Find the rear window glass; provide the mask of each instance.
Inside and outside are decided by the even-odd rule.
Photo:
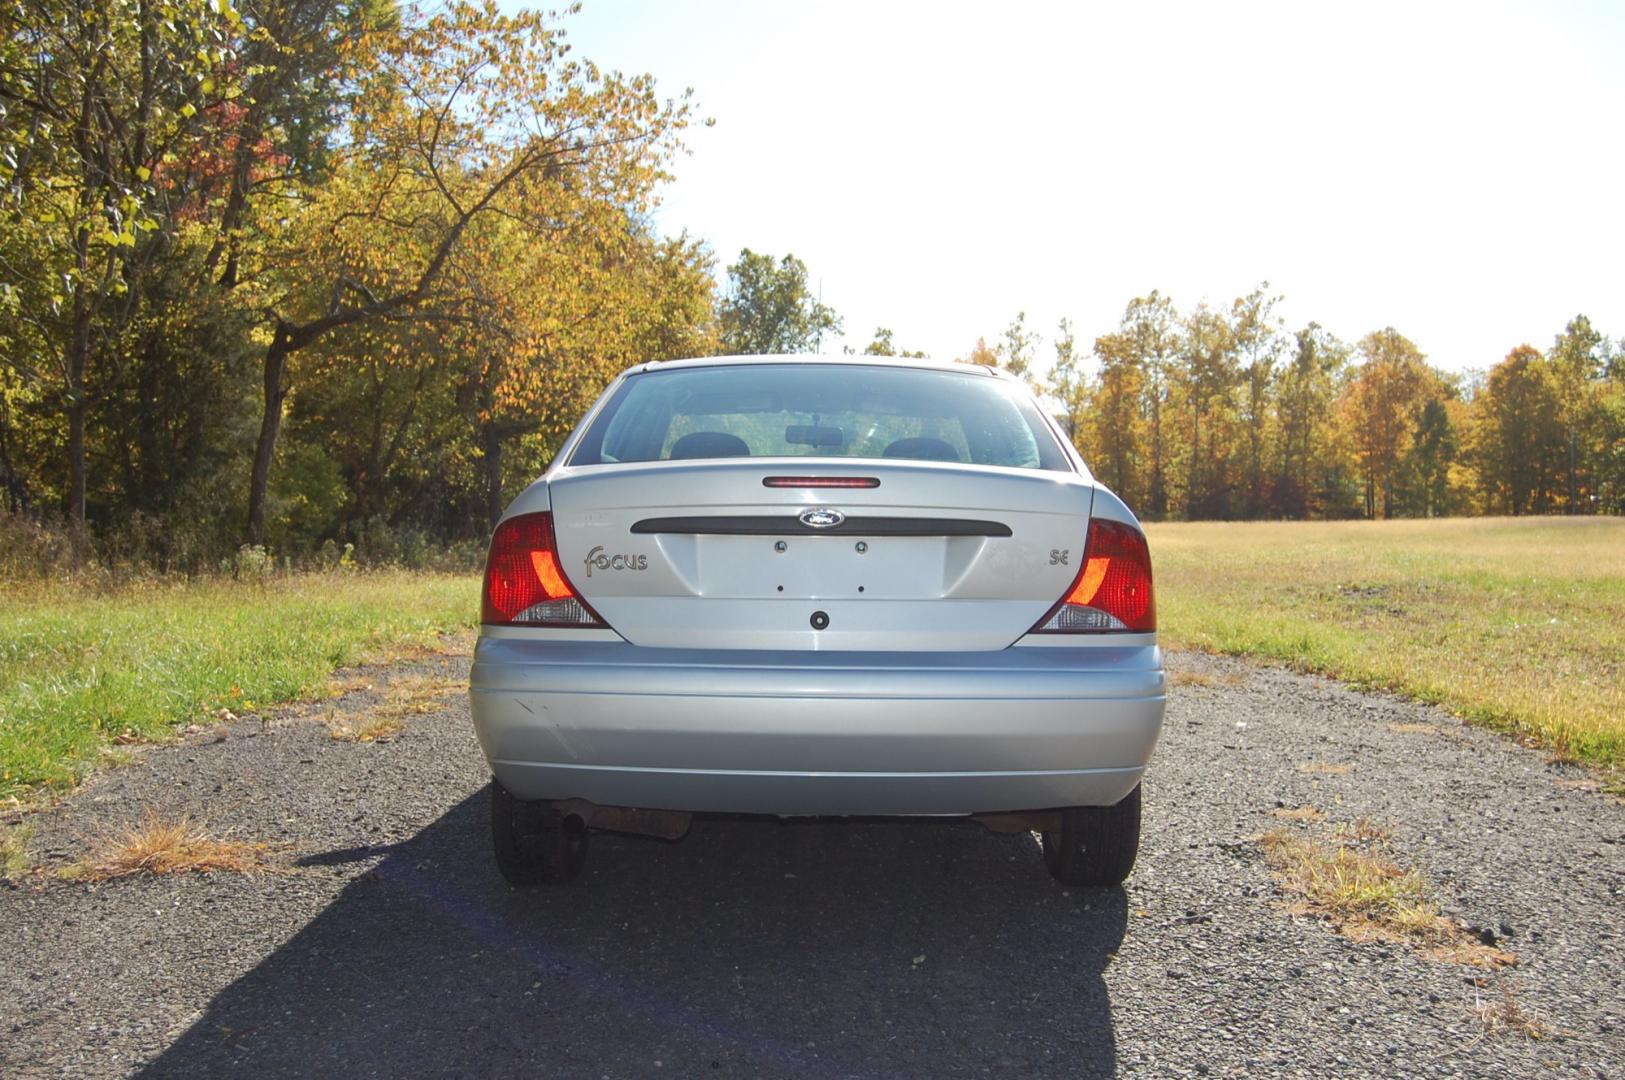
[[[592,423],[571,460],[572,465],[751,456],[930,460],[1061,471],[1071,468],[1028,395],[1008,383],[979,373],[842,364],[751,365],[648,370],[628,378]]]

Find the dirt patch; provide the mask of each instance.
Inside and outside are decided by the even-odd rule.
[[[1297,770],[1302,773],[1312,775],[1346,775],[1354,771],[1354,766],[1346,763],[1333,763],[1313,761],[1301,763],[1297,766]]]
[[[1235,672],[1215,673],[1192,671],[1179,671],[1168,675],[1168,684],[1173,687],[1220,687],[1233,688],[1245,685],[1247,680],[1244,674]]]

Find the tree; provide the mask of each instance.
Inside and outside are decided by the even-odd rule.
[[[792,254],[785,254],[776,264],[772,256],[743,249],[737,262],[727,267],[728,288],[720,306],[718,319],[722,352],[726,355],[781,354],[817,351],[825,335],[841,333],[842,319],[809,289],[807,267]]]
[[[1039,335],[1027,327],[1025,320],[1025,312],[1021,311],[1002,334],[1002,339],[996,351],[1003,368],[1025,381],[1031,382],[1030,367],[1034,351],[1040,339]]]
[[[889,328],[880,327],[875,330],[872,340],[862,351],[861,355],[882,356],[888,357],[897,355],[893,339],[893,333]]]
[[[616,373],[635,363],[700,355],[714,352],[712,260],[705,246],[684,236],[660,241],[629,217],[589,233],[577,232],[546,248],[514,249],[492,254],[493,263],[509,268],[499,278],[510,287],[492,302],[492,312],[458,335],[468,360],[459,388],[460,412],[474,440],[480,460],[484,518],[493,528],[504,506],[504,461],[508,451],[525,438],[538,440],[545,459],[521,464],[544,466],[584,410]]]
[[[33,0],[6,5],[0,27],[0,107],[0,185],[8,193],[7,228],[20,234],[4,269],[6,290],[30,336],[26,359],[12,360],[29,380],[51,377],[67,423],[65,508],[82,545],[86,518],[86,425],[96,393],[97,337],[133,314],[131,286],[140,265],[155,256],[162,241],[149,236],[167,225],[174,201],[185,192],[166,182],[164,174],[192,154],[204,125],[203,113],[240,93],[232,46],[242,19],[226,0]]]
[[[1085,423],[1095,468],[1105,473],[1110,487],[1132,507],[1141,505],[1137,465],[1141,456],[1140,437],[1140,401],[1143,390],[1142,361],[1132,335],[1119,332],[1098,337],[1094,344],[1094,353],[1102,365],[1091,397]]]
[[[244,257],[259,233],[276,222],[255,220],[262,204],[278,216],[291,201],[296,205],[304,192],[322,183],[334,162],[332,133],[349,119],[371,56],[367,44],[370,37],[399,31],[399,11],[394,0],[241,0],[245,29],[237,48],[239,68],[244,72],[241,97],[219,107],[211,118],[208,149],[196,186],[198,201],[218,204],[218,214],[209,214],[215,230],[205,264],[226,290],[235,287],[244,273]]]
[[[1207,430],[1207,447],[1203,446],[1204,419],[1212,419],[1217,411],[1225,408],[1236,383],[1238,369],[1233,328],[1226,316],[1203,303],[1185,319],[1183,371],[1184,390],[1191,416],[1191,437],[1186,482],[1186,513],[1188,518],[1228,517],[1229,479],[1224,470],[1222,447],[1215,430]]]
[[[267,485],[291,381],[290,358],[337,330],[366,322],[422,317],[446,289],[443,272],[470,227],[514,193],[506,212],[540,243],[583,203],[573,195],[592,191],[617,204],[643,205],[688,118],[688,103],[659,102],[651,78],[605,74],[589,63],[570,60],[560,32],[538,12],[499,15],[494,8],[457,0],[431,15],[415,17],[397,33],[369,33],[369,77],[357,100],[355,124],[334,178],[304,215],[311,219],[302,258],[291,258],[289,289],[280,301],[267,307],[269,341],[262,362],[263,410],[248,491],[247,543],[263,539]]]
[[[1415,475],[1421,502],[1419,509],[1423,517],[1434,517],[1448,512],[1450,504],[1450,470],[1458,451],[1456,432],[1444,399],[1430,395],[1421,407],[1412,444],[1406,458],[1406,465]]]
[[[1145,499],[1145,513],[1157,520],[1167,515],[1169,505],[1168,460],[1167,440],[1163,419],[1169,401],[1171,373],[1183,349],[1180,318],[1171,300],[1153,289],[1147,296],[1134,298],[1126,307],[1118,328],[1132,339],[1141,368],[1143,391],[1142,406],[1146,419],[1146,435],[1149,445],[1150,461]]]
[[[1429,385],[1429,372],[1419,348],[1391,327],[1367,335],[1357,346],[1364,361],[1345,392],[1340,407],[1363,477],[1366,518],[1393,516],[1395,484],[1401,459],[1409,448],[1415,427],[1415,419]]]
[[[1267,296],[1268,282],[1264,282],[1257,290],[1233,302],[1231,313],[1231,331],[1237,353],[1243,394],[1242,415],[1247,441],[1245,472],[1245,516],[1255,518],[1263,515],[1270,501],[1266,474],[1266,460],[1275,412],[1275,369],[1283,345],[1279,320],[1272,313],[1280,298]]]
[[[1559,469],[1556,464],[1560,459],[1563,439],[1559,400],[1550,370],[1540,352],[1525,343],[1514,349],[1489,372],[1484,388],[1474,399],[1476,446],[1481,480],[1492,503],[1498,502],[1510,515],[1546,511]]]
[[[1276,511],[1289,518],[1307,518],[1317,507],[1314,497],[1317,461],[1325,454],[1329,443],[1328,429],[1341,379],[1348,362],[1349,348],[1313,321],[1294,335],[1295,349],[1292,358],[1280,374],[1276,404],[1278,431],[1276,476],[1271,500]]]
[[[1048,381],[1048,393],[1059,402],[1061,409],[1060,418],[1069,438],[1077,445],[1089,391],[1086,375],[1081,368],[1076,346],[1076,337],[1070,320],[1063,318],[1059,322],[1054,346],[1056,359],[1050,370]]]
[[[1577,514],[1586,504],[1582,496],[1582,483],[1588,479],[1590,460],[1595,452],[1591,446],[1590,431],[1599,425],[1602,417],[1601,388],[1607,373],[1609,340],[1593,328],[1584,314],[1575,316],[1556,338],[1546,358],[1557,402],[1559,421],[1562,427],[1566,451],[1566,490],[1565,513]]]
[[[872,340],[862,351],[861,355],[882,356],[898,356],[906,358],[923,358],[926,354],[922,351],[899,350],[895,344],[893,331],[884,327],[879,327],[875,330]]]
[[[995,349],[989,346],[984,338],[979,337],[968,356],[963,358],[956,358],[956,362],[969,363],[989,367],[999,367],[999,354]]]

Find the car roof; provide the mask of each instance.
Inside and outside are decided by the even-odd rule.
[[[914,368],[984,374],[993,377],[1009,377],[1006,372],[983,365],[952,361],[853,354],[764,354],[702,357],[667,361],[652,361],[630,367],[621,374],[629,376],[648,371],[698,367],[779,364],[878,366]]]

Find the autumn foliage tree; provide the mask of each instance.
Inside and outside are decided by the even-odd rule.
[[[382,0],[0,0],[0,545],[38,535],[75,560],[195,571],[233,565],[244,538],[287,556],[336,560],[348,542],[366,559],[415,559],[449,544],[474,552],[509,497],[549,462],[583,409],[618,370],[645,361],[701,354],[817,350],[842,328],[800,259],[744,249],[722,275],[703,237],[662,235],[653,208],[691,116],[686,97],[663,99],[650,78],[606,72],[569,51],[565,15],[518,13],[473,0],[425,10]],[[1381,330],[1350,346],[1314,322],[1288,334],[1267,283],[1241,296],[1183,307],[1155,289],[1132,299],[1115,325],[1084,329],[1064,321],[1044,340],[1022,312],[964,356],[1036,382],[1046,361],[1049,403],[1092,467],[1148,519],[1625,512],[1625,345],[1577,315],[1541,349],[1522,345],[1484,372],[1442,373],[1397,330]],[[880,326],[863,354],[911,356]]]
[[[284,294],[266,306],[269,339],[262,365],[263,414],[248,487],[247,543],[262,541],[269,476],[293,375],[291,358],[335,331],[364,322],[418,318],[457,306],[444,271],[473,224],[488,215],[505,214],[540,244],[594,200],[636,209],[646,204],[689,114],[687,102],[661,102],[649,77],[628,78],[570,58],[562,36],[549,19],[535,12],[502,15],[491,2],[478,5],[460,1],[428,15],[410,11],[401,29],[367,34],[358,47],[370,50],[369,73],[335,180],[315,195],[299,243],[291,250]]]
[[[1486,512],[1618,512],[1625,484],[1625,364],[1614,342],[1581,317],[1571,320],[1546,354],[1524,345],[1484,376],[1445,373],[1431,366],[1415,343],[1392,327],[1372,332],[1351,347],[1314,322],[1290,334],[1280,325],[1267,284],[1225,305],[1202,303],[1184,314],[1156,290],[1128,303],[1116,330],[1098,336],[1089,357],[1078,356],[1064,320],[1046,390],[1055,413],[1094,470],[1146,518],[1387,517]]]
[[[1391,327],[1366,335],[1357,348],[1363,360],[1341,401],[1342,418],[1350,434],[1362,479],[1365,517],[1392,517],[1395,503],[1395,487],[1402,458],[1411,445],[1417,414],[1430,387],[1430,374],[1419,348]]]
[[[139,280],[161,261],[187,188],[173,176],[204,138],[205,113],[240,94],[240,71],[233,63],[243,19],[223,0],[32,0],[0,6],[0,188],[5,192],[6,243],[0,250],[0,306],[11,323],[6,362],[14,379],[40,387],[52,410],[65,419],[65,511],[81,537],[86,523],[87,423],[109,368],[117,367],[117,354],[98,345],[114,339],[138,312]]]

